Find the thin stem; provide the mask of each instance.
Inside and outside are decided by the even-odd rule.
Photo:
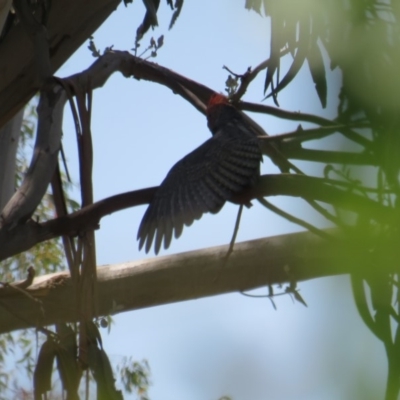
[[[292,112],[280,109],[279,108],[266,105],[247,102],[241,102],[238,104],[238,108],[248,111],[266,114],[274,116],[278,118],[289,120],[309,122],[323,126],[332,126],[332,121],[316,115],[304,113],[296,112]],[[348,128],[344,128],[339,130],[339,132],[349,139],[362,146],[367,149],[370,149],[372,146],[372,142],[356,132]]]
[[[348,125],[338,124],[340,125],[321,126],[321,127],[306,129],[300,128],[293,131],[281,134],[265,137],[261,137],[260,140],[268,142],[280,142],[290,139],[290,143],[298,142],[302,142],[310,140],[320,139],[330,135],[334,133],[348,129],[349,127],[360,128],[368,128],[370,125],[362,124],[363,125],[357,124]]]
[[[277,214],[288,220],[305,228],[311,232],[315,234],[324,239],[337,241],[338,239],[322,230],[319,229],[310,224],[305,221],[298,218],[288,213],[275,206],[263,198],[256,199],[264,206],[272,211]]]
[[[236,102],[240,100],[246,92],[249,85],[257,76],[260,72],[268,68],[269,64],[271,63],[271,59],[267,59],[261,63],[252,70],[248,70],[245,74],[241,75],[235,74],[226,67],[223,67],[229,71],[232,75],[237,76],[241,79],[241,83],[237,91],[232,97],[232,102]],[[288,47],[280,52],[279,57],[283,57],[291,51]]]

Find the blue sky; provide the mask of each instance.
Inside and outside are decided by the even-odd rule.
[[[215,400],[224,395],[230,395],[232,400],[353,399],[355,387],[366,387],[373,398],[383,395],[385,367],[377,371],[377,364],[384,364],[384,349],[357,317],[346,276],[300,283],[299,288],[309,307],[304,307],[285,296],[276,299],[278,310],[274,310],[268,300],[256,300],[233,294],[146,309],[117,315],[110,334],[103,330],[104,347],[115,365],[125,356],[149,360],[152,372],[151,400]],[[94,168],[95,201],[122,192],[159,184],[174,163],[210,137],[205,118],[184,100],[166,88],[153,83],[124,78],[116,73],[104,87],[94,92],[92,131],[95,151]],[[255,66],[268,57],[268,20],[244,9],[244,1],[219,0],[187,1],[175,26],[171,31],[167,30],[171,14],[165,2],[161,2],[159,17],[160,27],[144,37],[143,46],[147,45],[151,36],[165,35],[165,44],[154,61],[223,93],[227,74],[222,65],[243,74],[249,66]],[[136,233],[145,209],[144,205],[104,218],[96,235],[99,266],[154,256],[137,250]],[[184,231],[181,239],[173,241],[169,250],[160,252],[164,255],[224,244],[230,241],[237,210],[236,206],[228,203],[218,215],[206,215]],[[101,49],[111,45],[117,50],[128,50],[133,47],[136,29],[143,17],[145,7],[137,1],[125,8],[122,4],[94,36],[96,46]],[[340,74],[336,70],[329,75],[330,96],[327,110],[321,110],[308,70],[304,67],[298,78],[280,97],[280,106],[288,110],[317,113],[328,117],[334,115]],[[298,231],[302,229],[255,204],[251,209],[244,211],[238,241]],[[94,60],[86,44],[56,73],[64,78],[87,68]],[[75,135],[71,119],[67,110],[64,126],[64,146],[74,178],[78,182]],[[320,226],[325,226],[301,200],[276,197],[272,201],[279,206]],[[297,128],[296,124],[262,115],[251,115],[271,134],[282,133]],[[264,75],[260,75],[249,90],[244,99],[256,102],[261,100]],[[305,171],[319,175],[323,167],[309,163],[297,163]],[[265,158],[262,173],[274,173],[277,169]]]

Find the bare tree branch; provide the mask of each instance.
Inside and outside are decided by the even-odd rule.
[[[158,187],[144,189],[125,193],[102,200],[71,214],[42,223],[30,221],[14,230],[0,229],[0,261],[20,252],[27,250],[36,244],[63,235],[70,235],[74,236],[92,229],[97,229],[101,218],[114,212],[135,206],[149,203]],[[307,199],[312,199],[334,205],[341,208],[363,214],[367,217],[382,221],[387,221],[393,218],[393,212],[392,208],[384,206],[364,196],[355,193],[348,188],[342,190],[335,187],[323,179],[300,175],[286,174],[266,175],[261,177],[257,185],[230,200],[235,203],[242,204],[252,199],[267,196],[285,195]],[[336,182],[332,180],[328,182]]]
[[[232,97],[233,101],[237,102],[241,99],[246,92],[251,82],[257,77],[260,72],[269,67],[271,60],[267,59],[262,62],[257,66],[253,69],[250,69],[245,73],[241,75],[233,74],[241,79],[241,83],[237,91]],[[290,48],[285,48],[287,49],[282,50],[279,57],[283,57],[290,52]],[[229,69],[225,67],[229,72]]]
[[[98,229],[100,219],[105,215],[137,205],[148,204],[151,200],[157,188],[155,187],[146,189],[130,192],[114,196],[104,200],[99,201],[76,212],[65,216],[62,216],[44,223],[40,223],[30,220],[16,229],[8,230],[6,228],[0,229],[0,260],[4,259],[29,249],[38,243],[58,237],[63,235],[76,236],[91,229]]]
[[[319,150],[307,149],[300,147],[294,147],[289,144],[287,147],[284,143],[281,149],[283,154],[290,159],[303,160],[317,162],[328,164],[333,163],[347,165],[367,165],[374,166],[378,165],[378,160],[371,154],[364,152],[355,153],[355,152],[330,151],[324,150]]]
[[[229,246],[223,246],[169,256],[137,261],[98,268],[99,302],[98,315],[108,315],[153,306],[226,293],[244,291],[263,286],[292,281],[299,281],[350,272],[366,266],[357,264],[357,255],[362,249],[353,246],[339,249],[332,242],[323,240],[308,232],[304,232],[250,241],[236,244],[227,264],[223,264]],[[69,273],[63,272],[35,278],[33,285],[26,290],[33,297],[41,300],[41,307],[24,296],[16,293],[2,297],[0,293],[0,333],[28,327],[40,326],[67,321],[74,321],[76,317],[76,298],[72,292],[72,285]]]
[[[38,108],[39,123],[37,129],[37,134],[33,157],[30,166],[21,186],[6,205],[1,214],[0,219],[0,227],[4,227],[8,230],[25,221],[32,215],[45,193],[52,177],[54,173],[57,162],[58,153],[61,143],[63,110],[66,99],[65,93],[58,84],[52,81],[47,84],[43,89]]]
[[[180,95],[191,103],[201,113],[205,114],[205,105],[211,95],[214,91],[206,86],[192,80],[169,69],[135,56],[127,52],[123,51],[112,50],[107,52],[96,60],[88,69],[77,74],[71,76],[65,80],[72,82],[81,87],[95,89],[103,86],[112,74],[119,71],[126,77],[133,77],[138,80],[142,79],[160,84],[169,88],[175,93]]]
[[[271,115],[279,118],[296,121],[301,121],[308,122],[323,126],[332,126],[332,121],[316,115],[304,113],[287,111],[279,108],[266,105],[262,104],[258,104],[246,102],[239,103],[241,109],[244,110],[260,113]],[[342,129],[338,129],[338,131],[351,140],[359,144],[369,150],[372,146],[372,142],[349,128],[344,128]]]
[[[351,125],[344,125],[342,124],[334,125],[329,125],[316,128],[304,129],[300,126],[294,131],[289,132],[266,137],[260,138],[263,142],[277,142],[281,143],[285,142],[290,143],[296,143],[298,144],[306,141],[320,139],[340,131],[345,130],[352,127]],[[369,128],[371,127],[364,124],[354,124],[353,127],[360,128]]]

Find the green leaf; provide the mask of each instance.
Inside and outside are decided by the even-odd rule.
[[[269,63],[266,74],[266,78],[264,86],[264,92],[265,94],[269,87],[272,83],[273,77],[277,70],[279,74],[280,62],[280,47],[281,49],[280,40],[280,34],[282,26],[282,21],[279,21],[278,15],[271,19],[271,33],[270,46],[271,46]]]
[[[158,25],[157,16],[157,11],[160,4],[160,0],[142,0],[147,10],[145,15],[143,21],[136,31],[136,47],[138,47],[138,43],[143,36],[149,29],[150,27],[154,27]]]
[[[97,400],[123,400],[122,392],[115,388],[115,381],[109,360],[104,350],[99,348],[97,342],[91,342],[88,347],[88,361],[89,367],[97,384]]]
[[[261,12],[262,0],[246,0],[245,7],[248,10],[252,10],[261,15]]]
[[[88,339],[90,343],[96,343],[100,348],[104,347],[102,345],[102,341],[101,334],[96,324],[91,321],[86,322],[86,327]]]
[[[311,20],[308,16],[299,22],[299,43],[297,51],[293,61],[288,71],[284,77],[272,91],[266,98],[273,96],[275,98],[278,92],[287,86],[295,77],[300,70],[304,63],[308,54],[310,46],[310,28]]]
[[[47,339],[42,345],[40,349],[36,366],[34,372],[33,380],[34,388],[34,398],[40,400],[42,395],[43,394],[51,390],[51,380],[53,365],[56,354],[55,344],[52,339]]]
[[[319,98],[321,103],[322,107],[325,108],[327,103],[327,88],[326,73],[322,55],[321,50],[316,41],[313,42],[307,55],[307,59],[311,75]]]
[[[175,5],[175,10],[172,16],[169,28],[170,29],[173,27],[181,12],[181,10],[183,6],[184,0],[176,0]]]
[[[120,373],[121,381],[126,392],[131,393],[135,390],[140,398],[147,398],[147,392],[150,385],[150,381],[149,377],[150,373],[150,368],[147,360],[143,360],[140,362],[135,361],[131,358],[123,357],[122,365],[118,367]]]
[[[161,48],[163,46],[164,42],[164,35],[161,35],[157,40],[157,49]]]
[[[77,348],[75,332],[73,331],[71,327],[65,324],[59,324],[57,327],[57,331],[60,337],[60,341],[56,349],[56,353],[57,367],[64,390],[66,390],[68,395],[68,399],[79,399],[78,394],[78,389],[81,376],[81,370],[77,358]]]
[[[138,28],[136,32],[136,42],[140,41],[144,34],[148,31],[150,27],[158,26],[157,13],[158,8],[161,0],[142,0],[146,8],[146,13],[142,23]]]
[[[293,293],[295,300],[296,300],[302,304],[306,307],[308,307],[305,301],[297,290],[295,290],[291,293]]]
[[[157,12],[159,5],[160,1],[158,0],[143,0],[143,2],[146,8],[146,17],[147,15],[151,26],[153,27],[158,25]]]
[[[281,35],[282,37],[282,41],[281,46],[287,46],[292,56],[294,56],[297,45],[297,28],[298,16],[294,13],[288,13],[284,18],[284,22],[282,31]]]

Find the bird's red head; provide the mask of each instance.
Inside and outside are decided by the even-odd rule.
[[[217,93],[213,93],[210,97],[207,106],[207,111],[208,111],[213,107],[217,105],[223,104],[228,105],[230,104],[228,98],[225,96],[221,94]]]
[[[229,102],[227,97],[217,93],[213,93],[210,97],[208,102],[207,107],[206,113],[208,122],[208,126],[212,133],[215,134],[219,126],[225,122],[226,120],[231,118],[231,112],[230,112],[233,108]]]

